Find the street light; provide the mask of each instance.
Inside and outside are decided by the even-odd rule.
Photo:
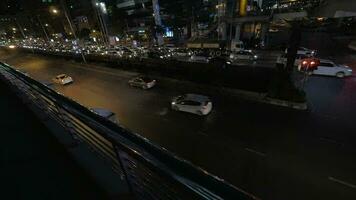
[[[58,14],[59,11],[57,9],[53,9],[51,10],[53,14]]]

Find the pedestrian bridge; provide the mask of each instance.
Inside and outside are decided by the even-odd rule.
[[[0,99],[2,144],[1,149],[1,164],[2,190],[4,199],[168,199],[186,200],[191,199],[256,199],[255,197],[196,166],[178,157],[137,134],[133,133],[98,115],[77,102],[68,98],[4,63],[0,63],[0,83],[1,95]]]

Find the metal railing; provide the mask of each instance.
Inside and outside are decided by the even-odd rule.
[[[9,84],[17,95],[27,104],[39,108],[43,113],[64,128],[71,138],[78,143],[85,143],[109,165],[111,165],[111,169],[125,179],[132,194],[136,199],[180,199],[184,200],[197,199],[231,199],[235,200],[244,199],[255,199],[255,197],[237,188],[182,159],[162,148],[151,143],[151,142],[137,134],[128,131],[114,123],[96,114],[82,105],[58,93],[46,86],[6,64],[0,62],[0,78]]]

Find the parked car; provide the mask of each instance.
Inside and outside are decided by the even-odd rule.
[[[294,64],[295,67],[299,66],[300,63],[302,59],[310,58],[310,56],[309,55],[301,54],[297,54],[296,57]],[[285,54],[281,54],[283,55],[280,55],[277,59],[276,63],[285,66],[287,65],[287,57],[286,57],[287,55]]]
[[[312,50],[304,47],[299,47],[297,51],[297,54],[301,55],[305,55],[310,57],[312,56],[316,56],[316,52],[317,54],[316,50]],[[288,48],[285,49],[285,54],[289,53],[288,52]]]
[[[174,50],[173,54],[175,58],[176,57],[187,57],[192,55],[192,52],[186,49],[181,48],[179,49]]]
[[[352,69],[349,67],[345,65],[340,65],[336,64],[330,60],[320,59],[320,64],[317,69],[312,72],[312,74],[318,75],[335,76],[339,78],[341,78],[352,75]],[[301,64],[299,64],[298,69],[301,70]]]
[[[193,62],[199,62],[208,63],[210,58],[211,58],[209,54],[205,53],[198,53],[196,54],[195,54],[190,57],[190,61]]]
[[[138,87],[144,89],[149,89],[155,86],[156,84],[156,80],[150,78],[145,76],[138,76],[140,77],[136,77],[130,80],[129,81],[129,85],[134,87]]]
[[[195,94],[186,94],[173,98],[173,99],[171,103],[171,107],[173,110],[187,112],[200,115],[207,115],[211,112],[212,108],[212,101],[206,96]]]
[[[246,50],[240,50],[242,51],[235,52],[230,54],[230,59],[234,61],[239,60],[247,60],[256,61],[258,58],[258,56],[254,53],[252,51]]]
[[[307,55],[308,56],[316,56],[316,50],[312,50],[304,47],[299,47],[298,52],[297,50],[297,54]]]
[[[224,68],[227,66],[230,66],[232,63],[231,59],[227,56],[217,56],[209,59],[209,63],[210,63],[217,66]]]
[[[156,51],[149,51],[148,50],[147,55],[148,58],[157,59],[163,59],[164,57],[162,54]]]
[[[156,50],[147,52],[147,56],[148,58],[157,59],[171,59],[172,57],[173,56],[169,53],[162,52],[160,51],[154,51]]]
[[[65,74],[61,74],[59,75],[54,78],[53,77],[53,82],[58,84],[65,85],[72,83],[73,83],[73,81],[72,77],[69,76]]]

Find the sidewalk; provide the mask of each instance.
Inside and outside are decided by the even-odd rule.
[[[1,112],[0,119],[1,130],[0,151],[0,181],[1,199],[49,200],[78,199],[108,199],[104,193],[84,171],[73,161],[69,155],[40,121],[34,115],[9,89],[3,82],[0,82],[0,89],[1,93],[0,102],[0,108]]]

